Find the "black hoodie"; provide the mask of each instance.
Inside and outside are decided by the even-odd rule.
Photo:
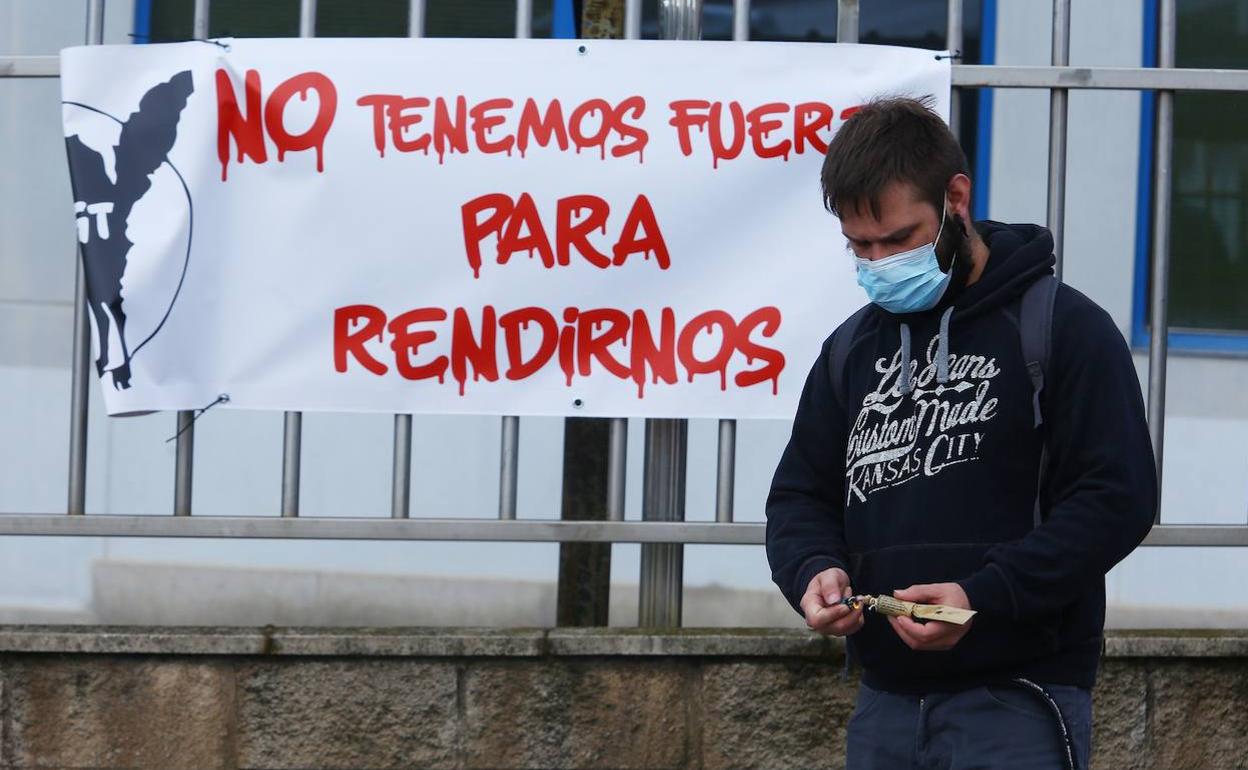
[[[1139,544],[1150,529],[1157,503],[1155,467],[1136,370],[1125,342],[1109,315],[1080,292],[1061,284],[1055,299],[1051,350],[1042,402],[1044,426],[1033,428],[1033,389],[1022,359],[1017,302],[1029,283],[1053,270],[1052,237],[1042,226],[975,223],[991,254],[979,280],[924,313],[896,315],[874,306],[859,322],[842,372],[829,372],[829,336],[806,381],[789,441],[776,470],[766,508],[766,548],[773,579],[795,610],[814,575],[834,565],[846,569],[855,593],[886,594],[919,583],[958,582],[977,614],[968,633],[950,651],[912,651],[881,616],[867,612],[864,628],[849,637],[849,652],[864,667],[864,682],[878,689],[910,693],[956,690],[1006,676],[1023,676],[1040,682],[1092,687],[1097,670],[1105,612],[1104,574]],[[1033,522],[1044,431],[1050,460],[1041,496],[1042,524]],[[830,378],[839,377],[847,403],[838,403]],[[898,365],[903,355],[918,362],[911,375]]]

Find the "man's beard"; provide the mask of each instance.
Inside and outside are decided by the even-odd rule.
[[[960,215],[954,214],[947,217],[940,243],[936,244],[938,263],[942,271],[951,272],[950,283],[943,299],[952,299],[965,288],[973,267],[970,237],[965,223]]]

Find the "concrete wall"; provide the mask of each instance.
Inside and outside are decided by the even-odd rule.
[[[845,725],[853,709],[856,675],[843,679],[840,643],[805,631],[686,631],[668,634],[599,630],[364,630],[71,628],[16,627],[0,630],[0,765],[7,768],[129,768],[133,770],[421,768],[833,768],[843,766]],[[1248,754],[1248,714],[1241,702],[1248,685],[1248,637],[1242,636],[1134,635],[1109,637],[1094,703],[1093,768],[1239,768]]]
[[[549,581],[502,580],[487,578],[406,575],[317,569],[253,569],[107,559],[92,562],[90,598],[81,605],[0,606],[0,624],[37,623],[166,626],[228,625],[273,625],[440,627],[464,626],[501,627],[551,626],[556,623],[556,585]],[[806,628],[805,623],[773,589],[745,589],[714,584],[684,588],[681,624],[688,627]],[[1246,628],[1248,619],[1242,611],[1177,607],[1165,611],[1166,628]],[[618,581],[610,585],[608,627],[634,627],[638,624],[639,585]],[[1109,605],[1105,627],[1116,629],[1141,629],[1159,620],[1155,605]]]
[[[75,243],[55,80],[0,80],[0,440],[0,513],[64,511],[68,444],[69,368]],[[556,544],[487,543],[245,542],[51,538],[0,540],[0,606],[15,618],[80,611],[92,601],[92,562],[100,558],[247,568],[263,567],[494,580],[500,607],[516,599],[507,588],[518,580],[553,584],[557,567]],[[1110,310],[1125,332],[1130,321],[1138,110],[1135,93],[1072,94],[1067,249],[1068,279]],[[1248,404],[1233,384],[1248,381],[1248,361],[1175,356],[1170,365],[1164,516],[1170,522],[1243,523],[1248,512],[1248,454],[1241,448],[1248,429]],[[388,515],[391,421],[383,415],[308,414],[305,418],[302,501],[304,515],[381,516]],[[195,515],[276,515],[279,504],[282,416],[215,409],[196,425]],[[93,382],[87,501],[88,511],[164,515],[172,511],[174,416],[107,419]],[[497,512],[498,418],[419,417],[415,420],[413,515],[491,517]],[[1110,602],[1119,605],[1232,610],[1248,606],[1237,588],[1248,578],[1248,564],[1232,549],[1153,549],[1138,552],[1110,576]],[[1005,220],[1044,221],[1047,97],[1041,92],[998,92],[994,118],[990,217]],[[1139,63],[1141,0],[1079,1],[1073,9],[1072,61],[1133,66]],[[0,54],[52,54],[83,39],[85,0],[57,0],[53,14],[44,0],[0,0]],[[563,428],[557,419],[525,418],[521,430],[519,516],[526,518],[557,518]],[[786,611],[760,547],[686,546],[685,584],[769,592],[780,613]],[[739,425],[736,496],[739,521],[761,521],[767,485],[790,428],[784,421],[749,421]],[[1049,4],[1025,0],[999,0],[998,62],[1047,63]],[[700,419],[691,423],[687,519],[713,521],[716,425]],[[626,518],[640,519],[643,425],[630,424]],[[626,544],[612,548],[612,583],[635,584],[639,573],[639,547]],[[132,2],[109,0],[105,33],[109,42],[125,43],[133,15]],[[728,615],[725,624],[748,624],[747,615]]]

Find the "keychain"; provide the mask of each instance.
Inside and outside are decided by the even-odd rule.
[[[864,607],[868,610],[891,616],[909,617],[919,622],[934,620],[962,625],[966,623],[977,613],[973,610],[967,610],[944,605],[930,605],[899,600],[890,596],[856,595],[842,599],[841,604],[856,610]]]

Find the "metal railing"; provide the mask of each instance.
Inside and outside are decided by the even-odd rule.
[[[78,258],[73,348],[68,515],[0,515],[0,535],[65,535],[139,537],[290,538],[358,540],[438,540],[642,543],[640,618],[642,625],[679,625],[684,544],[763,544],[766,524],[733,522],[736,440],[736,421],[719,421],[715,522],[684,522],[687,420],[647,419],[643,522],[624,521],[627,419],[610,420],[606,521],[520,520],[516,515],[520,418],[502,417],[498,519],[410,518],[412,416],[395,415],[391,518],[299,518],[301,414],[292,411],[285,414],[281,516],[191,517],[194,433],[189,412],[178,412],[174,517],[103,514],[84,516],[90,348],[82,264]],[[1158,68],[1069,67],[1070,0],[1054,0],[1052,66],[953,65],[954,101],[960,88],[1046,88],[1051,94],[1048,217],[1061,274],[1066,176],[1067,92],[1080,89],[1150,90],[1158,92],[1151,298],[1151,328],[1167,328],[1167,289],[1174,90],[1248,92],[1248,70],[1175,69],[1175,0],[1162,0]],[[1248,546],[1248,526],[1163,526],[1159,518],[1144,544],[1151,546]],[[1167,351],[1165,334],[1152,334],[1149,353],[1148,417],[1160,481],[1162,463]],[[700,39],[701,0],[660,0],[660,27],[666,37]],[[0,57],[0,78],[57,78],[59,71],[57,57]],[[857,42],[858,0],[839,0],[838,41]],[[90,44],[102,43],[104,0],[89,0],[86,41]],[[733,39],[749,38],[750,0],[734,0]],[[961,49],[962,2],[950,0],[948,38],[950,50]],[[625,37],[637,40],[641,27],[641,0],[627,0],[624,17]],[[516,37],[531,36],[531,1],[516,0]],[[300,35],[315,33],[316,0],[300,1]],[[199,39],[208,35],[209,0],[196,0],[193,30]],[[420,37],[424,30],[424,0],[410,0],[409,34]]]

